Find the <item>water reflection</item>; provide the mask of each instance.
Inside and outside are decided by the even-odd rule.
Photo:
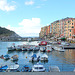
[[[16,52],[15,51],[7,51],[7,54],[11,54]]]
[[[75,63],[75,50],[70,49],[66,51],[64,57],[67,59],[65,60],[71,63]]]

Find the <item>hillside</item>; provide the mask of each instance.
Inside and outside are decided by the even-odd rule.
[[[0,37],[21,37],[13,31],[9,30],[5,28],[0,27]]]

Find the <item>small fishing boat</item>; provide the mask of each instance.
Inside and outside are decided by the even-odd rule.
[[[10,57],[7,53],[7,55],[4,55],[4,59],[6,60],[11,58]]]
[[[29,66],[30,65],[24,65],[22,69],[20,70],[23,72],[31,72],[31,70]]]
[[[0,70],[5,70],[9,67],[7,65],[0,65]]]
[[[18,55],[15,55],[11,57],[11,60],[14,61],[18,60]]]
[[[58,66],[50,66],[49,69],[50,72],[60,72],[60,70]]]
[[[39,51],[40,48],[36,46],[33,48],[33,51]]]
[[[66,50],[62,49],[62,47],[54,47],[54,50],[61,52],[64,52]]]
[[[6,71],[8,67],[7,65],[0,65],[0,72],[6,72]]]
[[[26,47],[22,47],[22,51],[27,51],[27,48]]]
[[[46,46],[47,45],[47,41],[42,41],[37,45],[42,46]]]
[[[51,45],[47,45],[46,47],[46,51],[49,52],[53,51],[52,50],[52,46]]]
[[[40,51],[43,52],[47,51],[46,50],[46,48],[44,47],[40,47]]]
[[[31,62],[35,62],[39,61],[40,57],[41,56],[36,56],[38,55],[34,54],[30,57],[29,61]]]
[[[61,45],[65,46],[69,46],[71,44],[67,42],[61,42]]]
[[[43,65],[37,63],[37,64],[32,67],[32,72],[45,72],[46,69],[45,68]]]
[[[19,69],[19,65],[17,64],[13,64],[15,65],[9,65],[6,71],[7,72],[19,72],[18,67]]]
[[[16,49],[16,47],[14,46],[9,47],[7,48],[9,52],[10,51],[15,51]]]
[[[43,61],[48,61],[48,56],[45,54],[43,54],[40,60]]]
[[[16,49],[17,51],[21,51],[22,50],[20,46],[18,45],[17,47],[16,45]]]
[[[30,46],[28,46],[27,51],[32,51],[34,49]]]

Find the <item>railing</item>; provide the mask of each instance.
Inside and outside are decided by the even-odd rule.
[[[58,66],[59,67],[60,72],[73,72],[75,68],[75,64],[47,64],[47,65],[44,65],[44,63],[42,65],[44,65],[44,67],[46,68],[46,71],[45,72],[49,72],[49,68],[50,66]],[[19,68],[15,70],[14,69],[12,69],[12,72],[16,71],[15,72],[18,71],[18,72],[22,72],[22,69],[25,64],[19,64]],[[29,65],[29,69],[32,69],[32,68],[34,64],[31,64]],[[7,69],[3,69],[3,71],[2,72],[9,72],[9,71],[7,71]],[[12,65],[13,67],[12,68],[14,68],[15,66],[14,64],[6,65],[9,66]],[[2,69],[0,69],[0,73]],[[3,66],[3,64],[0,65]],[[9,70],[10,70],[10,67],[9,67]],[[26,64],[27,66],[28,64]],[[11,72],[11,71],[10,71]]]

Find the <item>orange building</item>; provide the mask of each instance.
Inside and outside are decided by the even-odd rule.
[[[50,24],[52,25],[46,26],[41,28],[41,32],[39,33],[42,35],[39,35],[44,37],[45,36],[49,36],[50,34],[50,32],[53,36],[58,37],[64,37],[70,39],[75,39],[75,18],[70,18],[69,17],[59,20],[55,21],[52,23]]]

